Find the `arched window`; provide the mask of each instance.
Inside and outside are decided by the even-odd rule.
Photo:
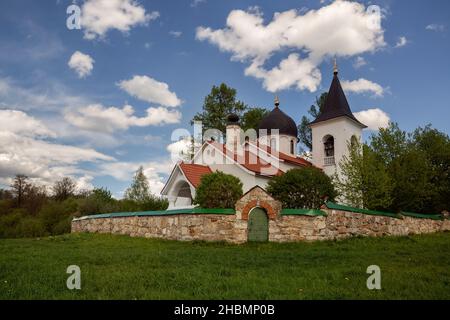
[[[324,147],[325,157],[334,157],[334,137],[329,135],[324,138]]]
[[[277,147],[276,138],[272,138],[270,141],[270,146],[272,150],[277,150]]]
[[[290,152],[291,154],[295,154],[295,150],[293,149],[295,149],[295,145],[294,140],[291,140],[290,143]]]
[[[335,157],[334,140],[333,136],[329,135],[328,135],[323,138],[324,148],[324,166],[334,166],[335,164]]]

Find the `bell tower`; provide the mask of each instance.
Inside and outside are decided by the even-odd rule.
[[[315,166],[322,168],[326,174],[330,176],[336,173],[340,176],[339,164],[343,157],[348,154],[348,144],[355,139],[361,142],[362,130],[367,127],[357,120],[351,111],[338,77],[338,70],[336,61],[335,59],[333,70],[333,79],[323,109],[317,118],[312,122],[309,125],[312,130],[312,161]]]

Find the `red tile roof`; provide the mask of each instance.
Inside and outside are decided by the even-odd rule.
[[[201,177],[206,174],[212,173],[212,170],[207,166],[195,164],[190,164],[182,162],[178,164],[180,168],[181,169],[188,180],[196,189],[200,183]]]

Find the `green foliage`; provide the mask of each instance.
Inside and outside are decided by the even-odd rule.
[[[213,86],[209,95],[205,96],[202,112],[196,114],[191,122],[197,121],[201,121],[203,125],[203,130],[213,129],[217,129],[224,133],[225,131],[227,123],[227,116],[233,113],[241,116],[247,107],[244,103],[236,99],[236,89],[227,86],[227,85],[223,83],[219,86]]]
[[[233,208],[236,202],[243,194],[242,186],[243,186],[242,182],[236,177],[219,171],[202,176],[200,184],[196,191],[196,196],[193,202],[203,208]]]
[[[350,205],[363,207],[374,210],[380,210],[393,212],[406,211],[429,214],[439,213],[450,208],[450,140],[448,136],[429,126],[416,129],[412,134],[408,134],[400,129],[397,124],[392,122],[388,128],[382,129],[377,133],[372,135],[370,144],[363,146],[363,156],[358,155],[351,151],[349,159],[344,159],[340,165],[344,175],[348,177],[345,181],[338,181],[337,186]]]
[[[316,105],[311,105],[308,111],[309,116],[303,116],[298,127],[298,135],[299,141],[307,150],[312,151],[312,134],[310,126],[309,128],[309,123],[319,116],[320,112],[322,112],[328,93],[324,92],[318,97],[316,97]]]
[[[373,210],[382,210],[391,206],[393,200],[392,195],[393,185],[393,181],[386,171],[383,163],[367,145],[363,145],[358,141],[354,141],[354,144],[348,143],[349,156],[344,156],[340,164],[339,163],[343,178],[340,178],[338,175],[334,176],[336,188],[347,204],[354,207],[365,208]]]
[[[241,119],[241,128],[245,131],[250,130],[248,129],[253,129],[256,131],[258,130],[259,124],[261,121],[269,112],[267,109],[261,108],[249,108],[243,115]]]
[[[151,196],[150,191],[148,180],[143,171],[143,167],[141,165],[136,172],[131,186],[125,191],[125,199],[132,200],[138,202],[144,202],[148,200]]]
[[[313,167],[307,167],[300,169],[293,169],[280,176],[275,177],[270,180],[266,189],[268,193],[272,195],[276,199],[282,202],[283,208],[294,209],[318,209],[323,205],[326,200],[333,201],[337,194],[333,186],[331,179],[320,169]]]

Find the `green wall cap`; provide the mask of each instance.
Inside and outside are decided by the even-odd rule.
[[[131,212],[112,213],[104,214],[100,214],[81,217],[82,218],[72,219],[75,221],[79,220],[92,219],[111,218],[128,217],[151,216],[165,216],[172,215],[195,214],[208,214],[231,215],[235,215],[235,209],[212,209],[194,208],[189,209],[179,209],[160,211]]]
[[[311,209],[282,209],[281,214],[282,215],[296,215],[315,216],[327,216],[326,212],[322,211],[323,210]]]
[[[384,212],[371,210],[364,209],[351,207],[349,206],[341,205],[331,202],[326,202],[326,204],[325,204],[329,209],[345,211],[364,214],[373,215],[386,216],[394,218],[402,219],[401,215],[393,213]]]
[[[423,214],[407,212],[401,212],[401,215],[406,216],[417,218],[425,219],[440,220],[444,220],[444,218],[442,215],[438,214]]]

